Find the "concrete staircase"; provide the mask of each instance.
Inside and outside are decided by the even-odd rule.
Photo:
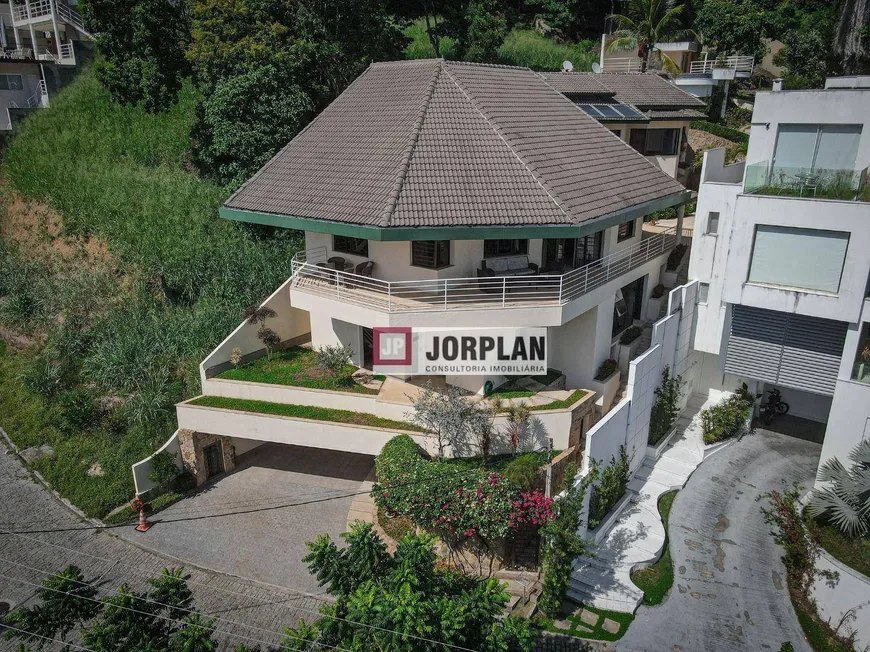
[[[657,505],[658,498],[668,490],[681,488],[704,458],[704,448],[698,417],[700,410],[715,402],[699,396],[692,396],[675,426],[676,432],[658,458],[649,452],[628,485],[628,500],[618,517],[606,532],[589,533],[598,541],[589,554],[576,558],[567,595],[576,602],[604,609],[633,612],[643,599],[643,592],[630,580],[630,571],[637,565],[657,560],[664,547],[666,536]]]

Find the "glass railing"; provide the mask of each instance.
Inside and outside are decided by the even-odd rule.
[[[771,166],[768,160],[747,165],[743,192],[762,195],[812,198],[870,202],[870,168],[858,170],[789,167]]]

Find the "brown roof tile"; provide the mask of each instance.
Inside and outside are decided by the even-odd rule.
[[[381,227],[574,224],[683,191],[683,187],[613,135],[529,69],[431,60],[374,64],[225,203],[228,208]]]

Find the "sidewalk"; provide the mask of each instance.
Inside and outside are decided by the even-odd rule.
[[[839,573],[839,580],[834,588],[829,587],[823,579],[817,579],[814,585],[813,594],[816,599],[820,615],[826,619],[830,619],[831,626],[836,628],[847,611],[854,609],[855,618],[844,624],[841,631],[848,632],[857,631],[855,646],[858,651],[870,645],[870,580],[827,554],[823,552],[818,561],[817,568],[822,571],[834,571]]]
[[[575,601],[599,608],[633,613],[643,599],[643,593],[630,579],[631,570],[640,563],[657,561],[662,552],[666,536],[657,505],[659,496],[671,490],[682,488],[692,473],[704,459],[704,447],[698,413],[717,401],[693,395],[675,425],[677,432],[657,461],[648,456],[628,485],[629,502],[606,534],[595,533],[599,543],[593,547],[591,554],[579,557],[575,562],[567,595]]]

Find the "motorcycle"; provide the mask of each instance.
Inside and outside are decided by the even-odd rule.
[[[773,389],[769,391],[769,395],[766,403],[762,404],[759,409],[759,417],[764,424],[769,425],[771,424],[775,416],[781,416],[787,414],[789,410],[789,404],[782,400],[781,392],[777,389]]]

